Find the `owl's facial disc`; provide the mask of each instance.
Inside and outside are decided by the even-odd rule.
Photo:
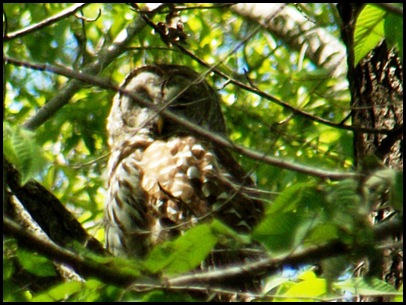
[[[139,130],[136,132],[146,132],[151,133],[149,132],[155,133],[159,135],[161,135],[162,132],[164,127],[164,119],[158,114],[157,114],[153,111],[147,108],[139,108],[138,113],[137,115],[130,118],[131,124],[131,126],[136,128]]]

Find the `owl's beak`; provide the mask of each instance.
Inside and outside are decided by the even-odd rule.
[[[156,124],[156,129],[158,134],[161,135],[164,127],[164,120],[159,114],[158,117]]]

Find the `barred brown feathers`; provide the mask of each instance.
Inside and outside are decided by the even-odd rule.
[[[114,255],[132,257],[144,257],[154,245],[172,239],[196,224],[217,218],[240,233],[249,232],[263,214],[263,205],[248,188],[254,185],[228,151],[221,148],[216,148],[207,140],[194,136],[185,128],[169,121],[164,121],[150,109],[141,107],[133,99],[117,93],[110,113],[107,126],[111,154],[108,164],[108,196],[106,204],[106,237],[107,247]],[[218,96],[212,87],[195,72],[187,67],[171,65],[155,65],[141,68],[132,72],[124,82],[123,87],[152,103],[162,106],[185,118],[214,132],[225,135],[226,131]],[[248,256],[240,255],[239,259],[245,260]]]

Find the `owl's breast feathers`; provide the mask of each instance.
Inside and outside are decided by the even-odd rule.
[[[209,141],[194,136],[184,127],[171,121],[161,121],[158,115],[148,107],[142,107],[139,102],[141,100],[171,111],[176,115],[211,131],[226,136],[225,122],[221,111],[220,98],[215,89],[204,80],[204,76],[187,67],[174,65],[152,65],[139,68],[130,73],[121,87],[133,93],[133,97],[119,93],[115,96],[108,120],[107,128],[111,153],[108,165],[108,190],[105,213],[106,217],[106,239],[107,247],[114,255],[132,258],[142,258],[157,244],[174,238],[194,225],[216,218],[240,233],[250,232],[263,214],[263,206],[257,195],[253,183],[228,150],[216,146]],[[262,252],[260,246],[254,242],[241,248],[231,243],[219,243],[202,264],[200,268],[204,270],[226,265],[242,264],[247,261],[260,257]],[[248,274],[246,278],[240,277],[217,284],[237,292],[258,291],[260,276]]]
[[[115,227],[111,224],[107,229],[115,231],[116,238],[108,234],[108,247],[116,254],[123,254],[121,248],[125,249],[126,254],[142,256],[155,244],[173,238],[183,231],[199,222],[206,221],[214,217],[222,221],[237,231],[243,233],[250,231],[257,222],[263,211],[262,204],[256,199],[219,163],[211,145],[204,141],[191,136],[171,137],[166,140],[156,140],[140,135],[127,142],[119,149],[113,150],[109,165],[109,198],[107,206],[107,219],[114,219]]]

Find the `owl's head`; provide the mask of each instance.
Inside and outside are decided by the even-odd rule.
[[[213,88],[195,71],[187,67],[175,65],[150,65],[135,70],[129,74],[122,85],[122,88],[134,93],[141,99],[157,105],[163,109],[167,109],[197,124],[214,132],[225,133],[225,125],[219,102],[220,98]],[[140,106],[136,101],[125,95],[118,93],[114,99],[112,108],[108,120],[109,144],[113,145],[137,133],[146,133],[153,138],[166,137],[173,135],[188,134],[189,132],[186,128],[168,120],[164,120],[151,109]]]

